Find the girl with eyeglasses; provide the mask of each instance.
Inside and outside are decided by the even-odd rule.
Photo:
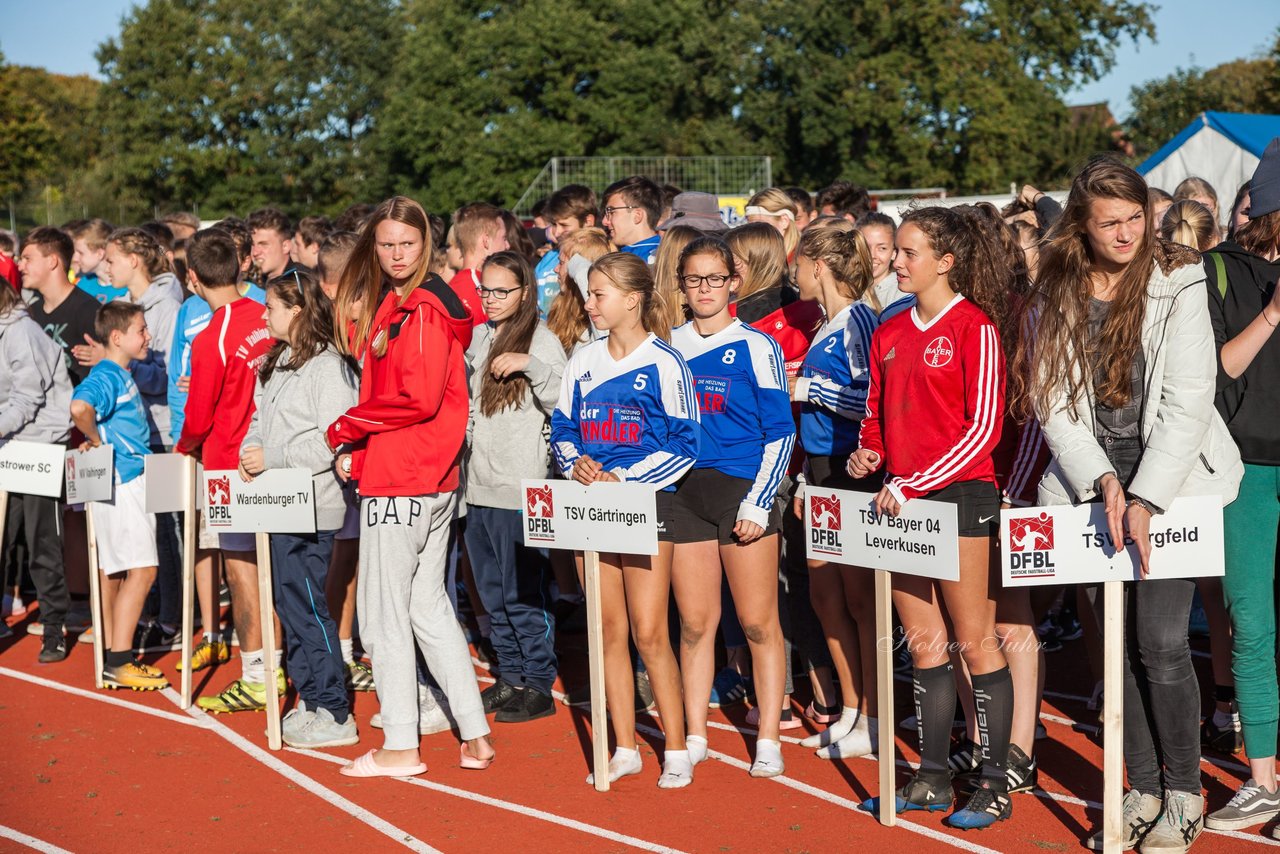
[[[707,709],[713,681],[715,631],[720,619],[720,577],[723,564],[739,620],[750,647],[760,712],[755,760],[749,772],[754,777],[773,777],[784,772],[779,735],[785,676],[784,647],[778,609],[779,514],[774,501],[786,473],[795,437],[781,349],[776,341],[732,316],[729,303],[739,283],[731,250],[721,238],[703,237],[692,241],[679,256],[678,276],[692,320],[672,332],[672,344],[688,364],[694,380],[705,441],[691,472],[676,487],[673,504],[675,550],[672,582],[681,622],[681,659],[690,760],[695,765],[707,757]]]
[[[557,673],[553,619],[548,609],[549,564],[545,552],[523,547],[520,480],[546,477],[549,464],[548,421],[557,401],[567,357],[559,341],[539,319],[537,290],[531,263],[516,252],[504,251],[489,257],[482,267],[479,294],[488,321],[476,327],[468,352],[472,406],[467,430],[470,450],[465,463],[466,545],[480,599],[490,618],[490,639],[497,654],[499,680],[480,694],[486,714],[496,712],[498,723],[522,723],[555,714],[551,691]]]

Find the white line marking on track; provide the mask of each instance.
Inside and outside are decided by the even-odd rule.
[[[209,729],[257,761],[336,808],[407,848],[419,854],[442,854],[405,831],[324,786],[271,754],[194,706],[185,711],[193,718],[207,720]],[[170,687],[161,692],[176,705],[180,704],[181,696]]]
[[[421,778],[396,778],[403,782],[429,789],[441,793],[538,819],[647,851],[663,854],[681,854],[678,849],[671,848],[530,807],[459,789]],[[345,759],[309,749],[285,748],[290,752],[337,764],[346,764]]]
[[[6,826],[0,825],[0,838],[5,838],[16,842],[44,854],[72,854],[67,850],[24,833],[15,829]]]
[[[187,726],[195,726],[199,728],[209,728],[203,720],[194,720],[186,716],[152,708],[138,703],[134,703],[98,692],[90,691],[70,686],[51,680],[6,668],[0,666],[0,674],[33,684],[81,697],[116,706],[167,720]]]

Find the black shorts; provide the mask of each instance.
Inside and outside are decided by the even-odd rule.
[[[854,478],[847,472],[847,463],[851,454],[829,456],[809,456],[807,459],[810,483],[815,486],[832,489],[838,489],[862,492],[878,493],[883,485],[884,475],[878,472],[861,479]]]
[[[675,542],[674,535],[675,528],[674,517],[675,513],[674,508],[675,493],[670,491],[657,491],[655,497],[657,520],[657,538],[659,542]]]
[[[673,497],[674,535],[671,541],[678,543],[716,541],[723,546],[736,542],[734,531],[741,502],[745,499],[753,484],[751,480],[729,476],[715,469],[705,468],[692,470],[678,485]],[[775,501],[769,512],[768,522],[762,536],[767,536],[780,530],[781,514]]]
[[[995,537],[998,532],[1001,499],[999,491],[995,484],[987,481],[970,480],[955,483],[935,492],[920,497],[927,500],[951,503],[957,506],[958,535],[962,537]]]

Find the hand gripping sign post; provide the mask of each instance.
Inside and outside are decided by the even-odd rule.
[[[86,515],[86,528],[88,544],[91,619],[93,628],[93,657],[96,688],[103,688],[104,652],[104,638],[108,630],[102,604],[101,582],[92,502],[111,500],[114,490],[113,449],[109,444],[85,451],[73,450],[64,453],[65,495],[67,504],[83,504]]]
[[[898,518],[875,513],[874,494],[805,486],[804,493],[807,558],[875,569],[875,591],[877,650],[879,741],[877,748],[879,771],[879,821],[887,827],[896,824],[893,672],[891,574],[898,573],[951,581],[959,580],[959,569],[956,507],[951,504],[918,499],[905,502]]]
[[[264,472],[246,484],[235,470],[205,471],[203,478],[207,529],[221,533],[252,533],[256,535],[261,626],[265,678],[268,745],[273,751],[281,749],[280,701],[274,669],[275,652],[274,609],[269,533],[307,534],[315,532],[315,507],[312,474],[305,469],[272,469]]]
[[[523,497],[524,544],[528,547],[580,550],[584,552],[584,591],[586,598],[591,701],[594,786],[597,791],[608,791],[608,737],[604,671],[599,569],[599,552],[656,556],[658,552],[655,489],[641,484],[597,483],[587,486],[566,480],[524,480],[521,484]]]
[[[191,645],[194,628],[194,571],[198,522],[196,497],[197,465],[195,458],[180,454],[150,454],[145,459],[146,511],[150,513],[182,512],[184,517],[183,524],[182,608],[183,612],[181,646],[181,709],[189,708],[192,701]],[[214,627],[205,627],[206,632]]]
[[[1122,797],[1123,793],[1123,707],[1124,581],[1142,581],[1137,548],[1127,536],[1121,550],[1113,543],[1102,503],[1075,506],[1017,508],[1001,513],[1001,555],[1003,582],[1006,586],[1029,586],[1051,584],[1102,583],[1104,592],[1103,819],[1104,852],[1123,851]],[[1222,576],[1224,572],[1222,501],[1215,496],[1176,499],[1167,512],[1151,517],[1151,551],[1148,579]]]

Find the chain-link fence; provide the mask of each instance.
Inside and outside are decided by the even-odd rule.
[[[705,157],[557,157],[550,160],[511,209],[517,216],[526,217],[534,203],[568,184],[584,184],[599,193],[613,182],[632,175],[646,176],[660,185],[673,185],[684,191],[706,192],[721,196],[749,196],[762,189],[772,186],[772,171],[771,158],[767,156],[709,156]]]
[[[21,193],[0,199],[0,226],[23,234],[35,226],[50,225],[59,226],[73,220],[99,217],[115,224],[135,224],[158,216],[163,212],[140,202],[102,192],[85,192],[79,188],[62,187],[49,185],[29,189]]]

